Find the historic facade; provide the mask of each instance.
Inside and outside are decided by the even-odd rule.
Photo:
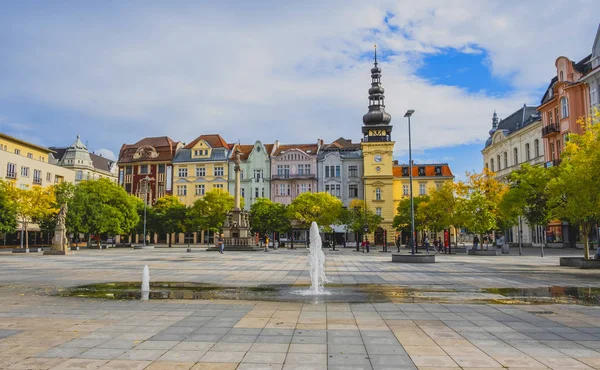
[[[123,186],[127,193],[140,197],[142,199],[146,198],[149,205],[153,204],[155,200],[167,195],[173,195],[173,174],[172,161],[177,151],[181,149],[183,143],[175,142],[168,137],[163,136],[161,137],[155,137],[145,138],[134,144],[123,144],[119,154],[119,158],[117,163],[119,168],[119,184]]]
[[[484,166],[494,172],[498,180],[506,182],[508,174],[519,169],[524,162],[534,166],[544,164],[544,145],[542,137],[542,121],[539,113],[535,107],[525,106],[500,121],[495,111],[492,120],[492,126],[485,147],[482,151]],[[518,225],[506,231],[505,241],[511,243],[518,243],[519,229],[522,233],[522,243],[526,245],[542,245],[545,241],[545,228],[541,226],[530,226],[525,218]]]
[[[590,60],[590,71],[584,76],[583,76],[582,80],[588,87],[590,98],[590,108],[593,109],[595,108],[600,109],[600,24],[592,47],[592,52]]]
[[[76,183],[86,180],[96,180],[102,178],[107,178],[116,183],[118,180],[118,168],[116,162],[90,152],[81,140],[78,134],[76,140],[68,147],[49,147],[54,151],[53,156],[57,161],[58,165],[71,169],[75,172],[75,179]]]
[[[363,138],[361,144],[363,155],[363,163],[364,199],[367,207],[383,218],[383,222],[378,230],[368,230],[375,235],[370,239],[380,246],[383,242],[394,243],[395,239],[395,231],[392,225],[395,212],[393,198],[393,156],[394,142],[391,137],[392,128],[391,121],[391,115],[385,111],[384,94],[384,89],[381,84],[381,69],[378,65],[376,54],[374,66],[371,70],[371,87],[369,91],[369,111],[363,117],[363,124],[362,128]]]
[[[241,196],[244,200],[244,208],[246,211],[250,210],[251,205],[255,203],[257,199],[262,198],[270,199],[271,193],[271,167],[269,154],[273,148],[273,144],[264,144],[257,140],[253,145],[244,145],[236,143],[231,152],[229,160],[229,193],[234,195],[235,189],[235,168],[234,158],[236,150],[239,149],[240,153],[240,169]]]
[[[317,155],[322,144],[322,140],[317,140],[317,144],[297,144],[281,145],[277,140],[274,145],[271,154],[271,200],[280,203],[288,205],[299,195],[306,192],[317,192]]]
[[[215,189],[220,189],[224,191],[228,191],[228,159],[230,152],[230,146],[219,134],[212,134],[210,135],[201,135],[178,152],[173,160],[174,172],[174,193],[184,205],[191,206],[198,199],[204,196],[205,192]]]
[[[339,198],[345,207],[349,206],[352,200],[363,198],[363,163],[360,143],[353,143],[349,140],[340,138],[330,144],[323,145],[320,150],[318,156],[318,192],[326,192]]]

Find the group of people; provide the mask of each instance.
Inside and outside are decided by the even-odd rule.
[[[435,236],[433,239],[433,251],[437,253],[446,253],[448,252],[440,236],[436,241]],[[429,253],[429,249],[431,246],[428,236],[425,236],[423,243],[426,249],[426,252]]]

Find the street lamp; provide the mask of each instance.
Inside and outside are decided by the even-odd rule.
[[[411,140],[411,134],[410,117],[414,114],[415,110],[410,109],[405,113],[404,117],[408,118],[408,128],[409,150],[409,177],[410,185],[409,183],[410,191],[411,218],[411,254],[415,254],[415,243],[414,238],[415,234],[414,221],[414,210],[413,187],[413,176],[412,163]]]
[[[143,245],[145,248],[146,244],[146,225],[147,217],[146,219],[148,198],[147,199],[149,182],[154,180],[155,179],[148,176],[140,180],[145,183],[144,190],[145,190],[144,195],[145,193],[144,204],[144,216]]]

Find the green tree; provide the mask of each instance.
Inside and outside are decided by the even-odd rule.
[[[355,233],[362,234],[366,225],[368,231],[373,232],[379,228],[383,219],[383,218],[368,208],[365,208],[365,203],[361,200],[354,200],[350,203],[349,212],[345,217],[348,217],[349,226],[348,229]]]
[[[30,224],[56,213],[58,209],[54,208],[55,204],[55,195],[52,187],[43,188],[36,186],[30,189],[11,188],[10,193],[16,205],[17,218],[21,225],[21,243],[25,242],[25,248],[28,248],[28,228]]]
[[[549,221],[550,214],[548,206],[549,198],[549,191],[548,187],[551,177],[551,171],[541,166],[532,166],[528,164],[523,164],[519,170],[512,172],[509,176],[509,187],[500,204],[500,210],[507,218],[516,221],[519,215],[525,217],[531,225],[537,225],[546,226]]]
[[[8,184],[1,180],[0,181],[0,234],[12,233],[16,230],[17,226],[17,212],[16,205],[12,198],[12,193],[10,188]]]
[[[596,109],[592,116],[579,121],[585,132],[581,135],[571,134],[562,155],[562,161],[557,170],[557,174],[549,182],[550,203],[551,215],[557,218],[581,227],[583,236],[585,259],[589,259],[589,235],[593,224],[600,222],[600,179],[597,173],[600,166],[600,119],[600,110]]]
[[[203,197],[195,201],[188,215],[189,219],[189,225],[196,231],[204,230],[216,232],[220,231],[227,216],[227,213],[234,209],[235,201],[234,197],[224,190],[218,189],[213,189],[205,194]]]
[[[410,198],[403,198],[399,203],[397,207],[397,212],[394,218],[392,226],[398,230],[411,234],[411,209]],[[423,230],[425,226],[423,222],[422,218],[420,218],[417,211],[422,203],[429,201],[429,196],[419,196],[413,198],[415,217],[415,230]]]
[[[291,228],[290,220],[287,216],[287,210],[285,205],[279,203],[275,203],[268,199],[264,198],[259,198],[250,208],[250,219],[251,231],[262,235],[266,233],[277,232],[288,232]]]
[[[300,194],[288,207],[288,215],[291,220],[295,221],[304,228],[308,228],[314,220],[317,224],[327,232],[331,232],[331,225],[335,224],[339,217],[342,210],[342,201],[326,192],[312,193],[307,193]]]
[[[428,196],[428,198],[420,203],[416,211],[418,220],[423,227],[425,229],[436,233],[450,226],[449,216],[442,207],[439,206],[437,202],[434,201],[433,196]]]
[[[63,182],[53,186],[53,189],[55,197],[53,208],[60,209],[65,204],[69,204],[74,194],[75,186],[74,184],[67,182]],[[38,224],[42,233],[47,234],[49,243],[50,245],[55,232],[57,221],[57,213],[51,213],[43,216],[42,218],[38,219]],[[68,218],[68,211],[67,216]]]
[[[444,213],[445,221],[441,223],[446,225],[442,228],[453,226],[455,230],[454,237],[454,242],[456,246],[458,230],[465,225],[466,214],[463,210],[465,201],[463,197],[458,196],[457,191],[457,184],[451,181],[445,181],[441,187],[437,188],[430,193],[430,203],[433,204],[436,209]]]
[[[76,187],[69,212],[72,212],[73,216],[78,218],[75,225],[70,225],[78,231],[99,236],[97,242],[100,246],[100,235],[106,233],[113,235],[117,235],[126,234],[134,230],[139,221],[139,217],[136,206],[137,203],[134,197],[127,194],[123,188],[107,179],[104,178],[92,181],[83,181]],[[73,220],[68,217],[67,220]]]
[[[168,246],[172,247],[172,234],[186,231],[186,212],[187,210],[184,204],[182,204],[176,196],[166,196],[157,200],[152,208],[153,223],[159,228],[161,232],[167,233],[168,237]]]

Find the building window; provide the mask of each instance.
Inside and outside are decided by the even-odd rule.
[[[202,150],[194,150],[194,156],[200,156],[204,153],[203,152]]]
[[[349,166],[348,169],[349,173],[349,177],[354,177],[352,178],[358,177],[358,166],[356,166],[352,165],[354,166]]]
[[[158,164],[158,170],[157,168],[158,173],[163,174],[161,173],[165,173],[165,164]]]
[[[494,172],[495,172],[494,163],[494,159],[492,158],[490,159],[490,163],[491,171]]]
[[[203,184],[197,184],[195,187],[195,195],[200,196],[205,194],[205,185]]]
[[[6,177],[11,178],[16,178],[16,165],[12,163],[7,163],[7,172]]]
[[[265,195],[265,190],[263,187],[261,190],[261,197],[263,197],[264,199]],[[309,191],[310,189],[310,184],[309,186]]]
[[[133,169],[132,166],[126,166],[125,169],[125,174],[130,175],[133,173]]]
[[[280,177],[285,178],[289,178],[289,165],[277,165],[277,175]]]
[[[508,166],[508,157],[507,152],[504,152],[504,168],[507,168]]]
[[[376,215],[381,217],[382,215],[382,208],[378,207],[376,209]]]
[[[530,154],[530,145],[528,142],[525,146],[525,148],[526,160],[529,161],[531,159]]]
[[[125,189],[128,194],[131,194],[132,189],[132,185],[131,183],[127,183],[126,185],[125,183]]]
[[[260,181],[261,178],[263,178],[263,171],[261,168],[260,170],[254,169],[254,178],[257,182]]]
[[[46,176],[46,182],[51,182],[52,177],[51,173],[47,173]]]
[[[335,186],[335,196],[339,198],[341,197],[341,185],[337,184]]]
[[[554,143],[550,143],[550,148],[551,160],[554,160],[555,158],[555,145]]]
[[[553,122],[552,117],[553,119],[552,110],[551,110],[549,111],[548,112],[548,124],[552,124]]]
[[[309,164],[302,164],[298,165],[298,174],[301,175],[310,175],[310,169],[311,165]]]
[[[301,184],[301,189],[300,193],[303,194],[301,193],[306,193],[307,191],[307,184]]]
[[[325,175],[326,179],[328,177],[330,177],[330,168],[329,166],[325,166]]]
[[[501,169],[501,164],[500,155],[498,155],[497,158],[498,171],[502,170]]]
[[[559,81],[563,81],[564,80],[564,76],[563,71],[560,71],[559,76]]]
[[[278,195],[282,196],[286,195],[286,191],[285,184],[279,184],[279,190]]]
[[[404,196],[408,196],[409,194],[409,185],[405,185],[407,184],[403,185],[403,194]]]
[[[179,167],[178,172],[178,176],[182,178],[184,178],[188,176],[188,171],[187,167]]]
[[[518,163],[518,149],[516,148],[514,148],[513,151],[514,165],[518,165],[519,161]]]
[[[437,190],[441,189],[441,188],[443,184],[444,183],[438,182],[436,182],[435,185],[436,185],[436,189],[439,189]]]
[[[224,188],[223,184],[215,184],[214,187],[216,189],[224,189]]]
[[[187,186],[185,185],[177,185],[177,195],[179,196],[183,196],[187,195]]]
[[[21,169],[21,176],[24,177],[29,177],[29,167],[22,166]]]
[[[358,185],[354,184],[350,184],[352,185],[349,185],[349,197],[352,198],[358,198]]]
[[[26,184],[20,184],[19,188],[23,190],[27,190],[28,189],[28,185]]]
[[[205,167],[196,167],[196,177],[204,177],[206,173],[206,171]]]
[[[540,156],[539,139],[535,139],[534,143],[534,147],[535,157],[536,157]]]
[[[567,132],[563,134],[563,142],[566,147],[566,144],[569,140],[569,133]]]
[[[243,188],[240,189],[240,194],[243,199],[245,196],[245,189]]]
[[[14,152],[15,154],[20,155],[20,149],[15,149]]]
[[[259,196],[259,188],[257,187],[255,187],[255,198],[258,198]]]
[[[562,148],[560,138],[558,141],[557,139],[556,145],[558,154],[557,158],[561,158],[560,157],[562,150]]]
[[[139,173],[142,174],[148,174],[148,165],[140,165],[140,169]]]
[[[41,184],[42,182],[42,171],[35,169],[34,168],[33,177],[33,183],[36,184]]]
[[[375,195],[375,199],[377,200],[381,200],[381,190],[380,188],[376,188]]]
[[[223,176],[224,174],[224,167],[220,167],[222,166],[218,167],[214,167],[214,176]]]
[[[565,118],[569,116],[568,101],[569,100],[565,97],[562,97],[561,100],[561,106],[562,118]]]
[[[337,178],[341,177],[341,173],[340,166],[335,166],[335,177],[339,177]]]
[[[33,159],[31,158],[33,158],[33,154],[31,153],[27,153],[27,158]]]
[[[419,191],[420,195],[426,195],[426,184],[419,184]]]

